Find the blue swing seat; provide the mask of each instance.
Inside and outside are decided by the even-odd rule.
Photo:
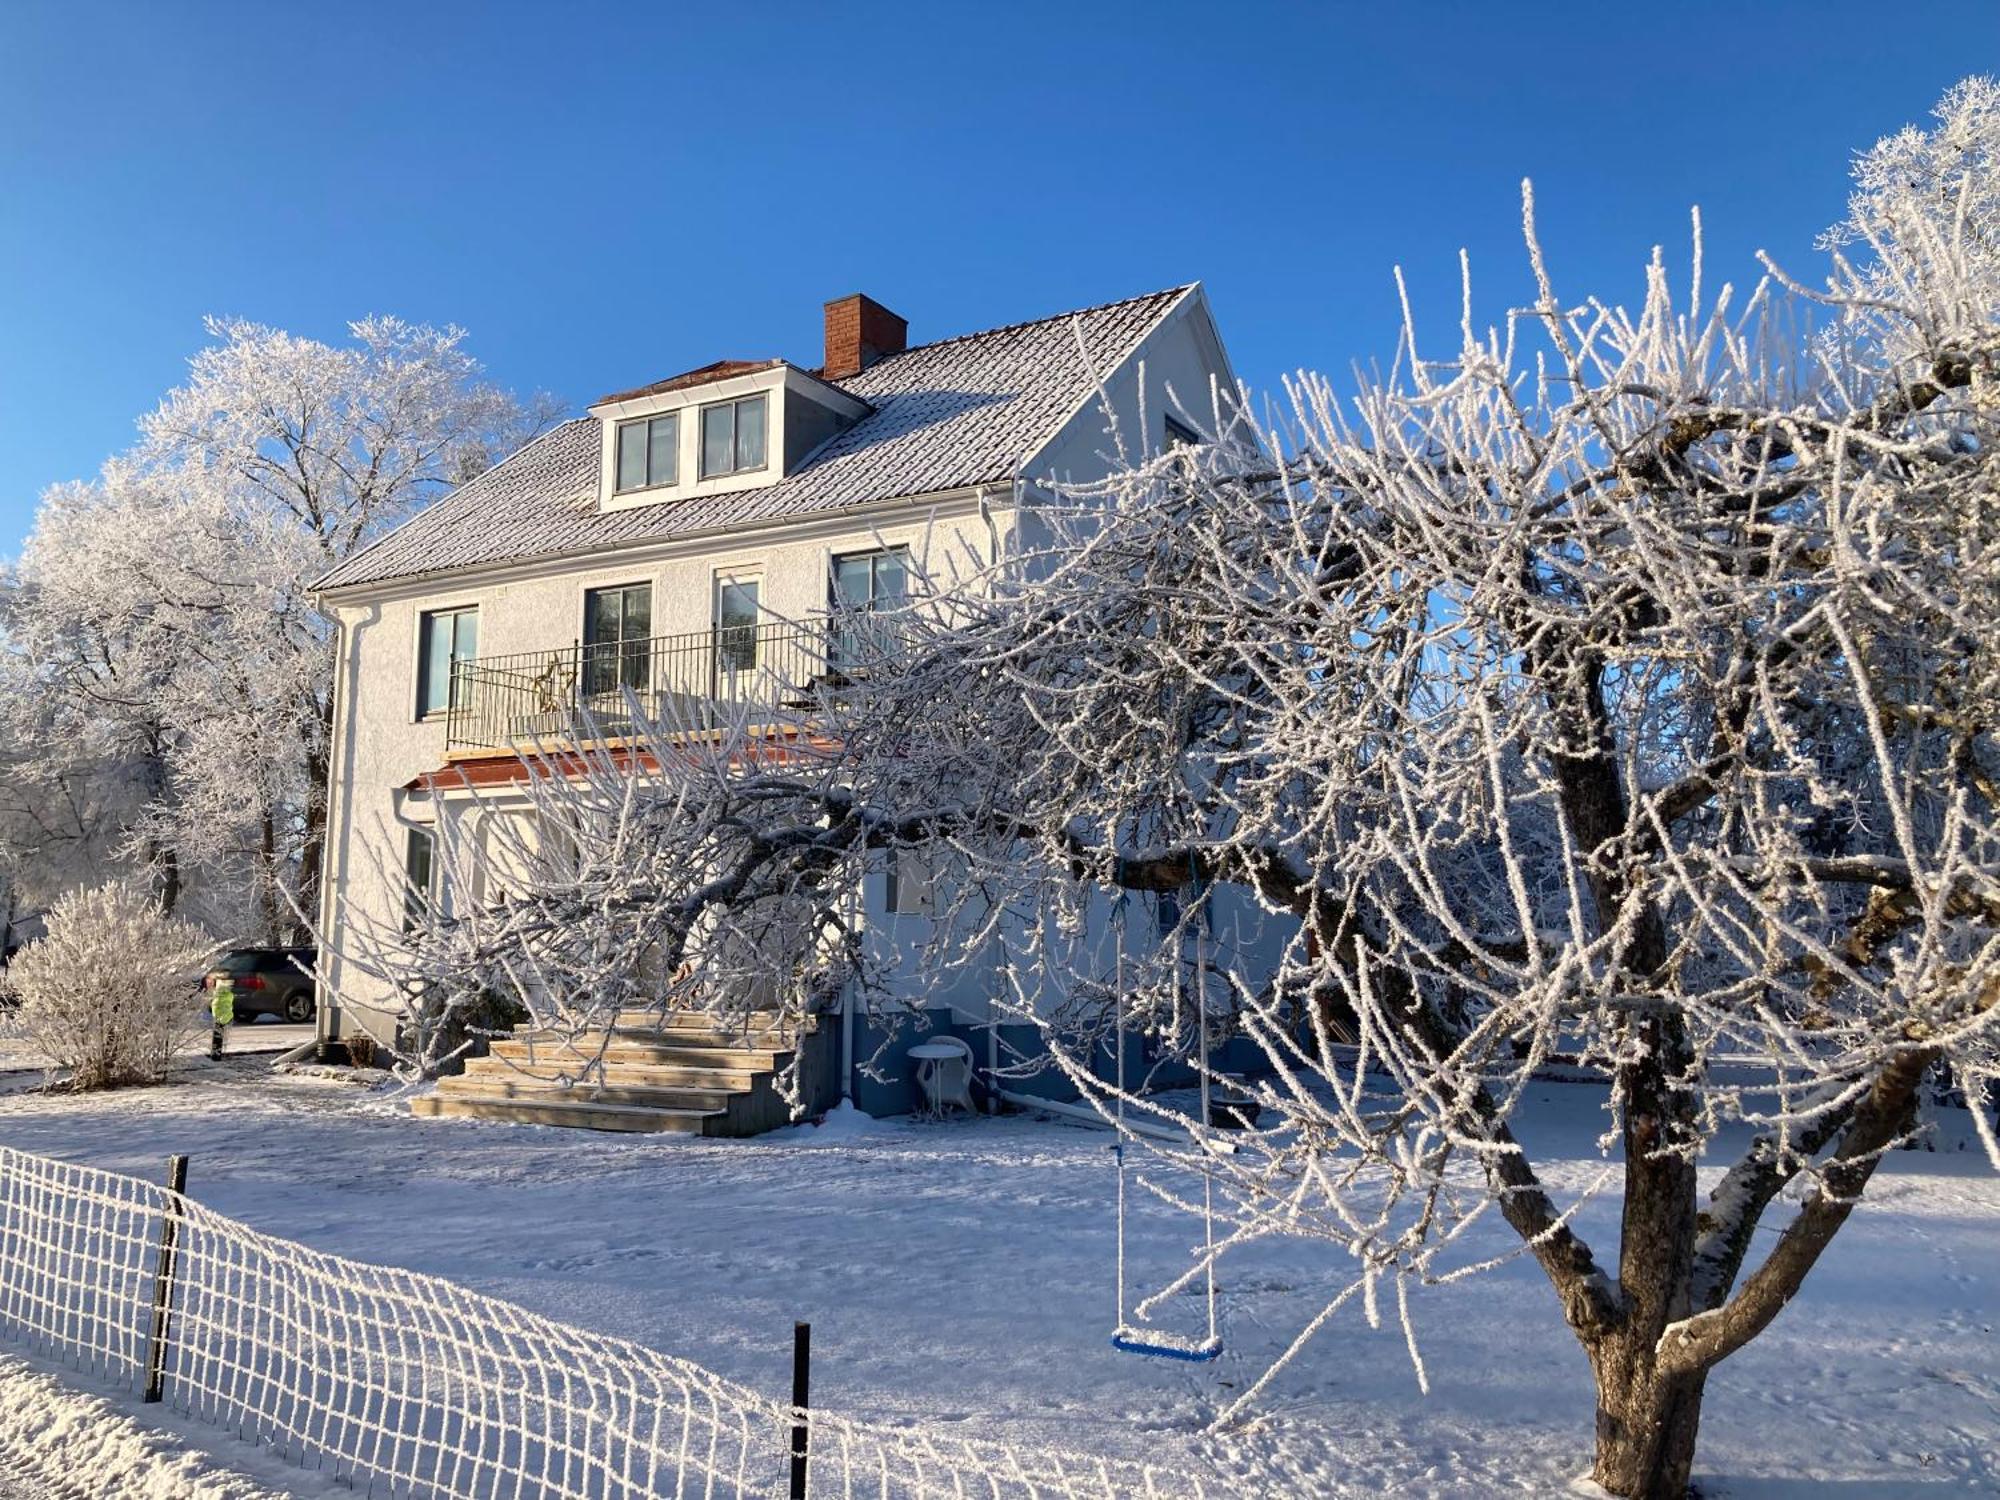
[[[1208,1363],[1219,1357],[1223,1347],[1220,1338],[1212,1337],[1196,1340],[1184,1339],[1162,1331],[1122,1326],[1115,1331],[1110,1341],[1112,1347],[1121,1352],[1176,1360],[1191,1363]]]

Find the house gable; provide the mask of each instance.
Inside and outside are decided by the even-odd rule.
[[[1116,367],[1110,368],[1020,461],[1020,475],[1035,486],[1050,487],[1099,479],[1121,462],[1135,462],[1157,453],[1169,443],[1169,428],[1180,428],[1205,441],[1227,424],[1240,391],[1202,287],[1195,283],[1145,332]]]

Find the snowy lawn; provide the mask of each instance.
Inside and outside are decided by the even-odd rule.
[[[312,1023],[291,1024],[274,1017],[264,1016],[232,1026],[225,1036],[225,1051],[229,1054],[269,1054],[286,1052],[314,1039],[316,1032]],[[0,1073],[43,1073],[47,1063],[22,1034],[16,1016],[0,1011]],[[177,1052],[177,1058],[190,1060],[205,1059],[211,1041],[206,1027],[192,1032]],[[187,1064],[176,1062],[176,1074]]]
[[[416,1122],[346,1078],[277,1075],[250,1058],[193,1066],[182,1083],[93,1099],[13,1092],[0,1099],[0,1141],[31,1151],[153,1177],[170,1151],[191,1154],[190,1194],[261,1229],[346,1255],[433,1272],[586,1327],[635,1339],[783,1397],[793,1319],[814,1323],[814,1402],[853,1416],[1172,1462],[1184,1454],[1221,1469],[1248,1495],[1546,1495],[1589,1466],[1592,1393],[1585,1364],[1537,1271],[1521,1261],[1483,1279],[1418,1293],[1414,1304],[1433,1391],[1419,1395],[1398,1330],[1344,1311],[1264,1398],[1258,1418],[1236,1432],[1206,1437],[1204,1422],[1265,1367],[1318,1305],[1327,1248],[1306,1243],[1256,1250],[1224,1267],[1224,1358],[1197,1368],[1110,1351],[1112,1261],[1108,1136],[1087,1128],[1033,1119],[798,1128],[747,1142],[613,1136],[470,1122]],[[1898,1153],[1792,1309],[1711,1379],[1699,1470],[1706,1494],[1765,1499],[1821,1494],[1884,1497],[2000,1492],[2000,1184],[1973,1150]],[[1549,1083],[1528,1103],[1522,1133],[1558,1188],[1597,1176],[1597,1087]],[[1135,1274],[1162,1280],[1182,1266],[1200,1226],[1145,1205],[1132,1221]],[[1607,1251],[1612,1202],[1587,1207],[1581,1229]],[[1181,1327],[1197,1329],[1200,1299],[1189,1297]]]
[[[41,1361],[0,1353],[0,1500],[283,1500],[287,1494],[330,1497],[353,1492],[335,1486],[328,1476],[300,1472],[274,1454],[240,1443],[216,1442],[212,1430],[162,1406],[144,1407],[128,1393],[105,1390],[87,1376]]]

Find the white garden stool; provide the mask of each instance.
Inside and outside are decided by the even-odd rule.
[[[925,1116],[941,1120],[948,1108],[961,1107],[968,1115],[976,1113],[969,1087],[972,1073],[973,1050],[962,1039],[947,1036],[932,1039],[909,1049],[906,1056],[918,1063],[917,1079],[925,1098]]]

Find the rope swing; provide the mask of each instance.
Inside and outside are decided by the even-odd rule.
[[[1110,1345],[1121,1352],[1193,1363],[1213,1362],[1223,1350],[1218,1328],[1214,1261],[1213,1166],[1205,1150],[1202,1170],[1204,1239],[1203,1269],[1206,1283],[1206,1337],[1198,1339],[1134,1324],[1126,1317],[1126,1094],[1124,1045],[1126,1000],[1123,976],[1126,917],[1129,894],[1121,882],[1114,915],[1117,929],[1114,968],[1116,1019],[1115,1060],[1117,1143],[1112,1147],[1116,1164],[1116,1322]],[[1210,1119],[1209,1021],[1205,996],[1207,907],[1197,928],[1196,1000],[1200,1065],[1198,1071],[1199,1103],[1203,1128]],[[1198,874],[1190,873],[1196,900],[1200,899]]]

